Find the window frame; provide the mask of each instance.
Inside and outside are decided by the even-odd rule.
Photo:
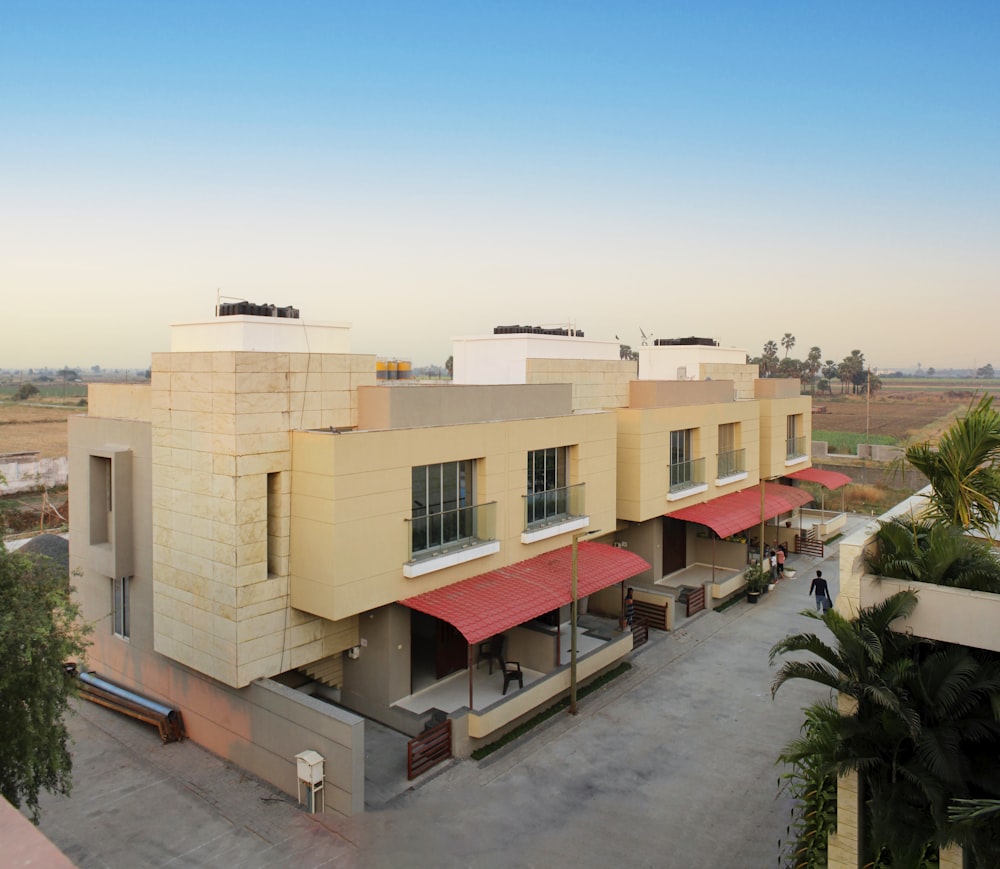
[[[475,539],[474,512],[471,508],[475,505],[475,459],[467,459],[415,466],[411,470],[411,544],[413,557],[423,557]],[[419,537],[425,538],[418,546]]]
[[[111,616],[112,633],[117,637],[127,641],[131,639],[130,585],[131,578],[126,576],[111,578],[111,595],[112,599]]]

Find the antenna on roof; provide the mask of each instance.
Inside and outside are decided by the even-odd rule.
[[[639,331],[642,338],[642,346],[647,346],[649,342],[653,337],[652,333],[647,334],[640,327]]]

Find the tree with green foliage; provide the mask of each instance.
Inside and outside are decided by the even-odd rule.
[[[984,396],[946,430],[934,448],[929,443],[913,444],[905,450],[904,460],[926,476],[931,485],[927,515],[933,521],[955,525],[964,530],[974,529],[989,534],[996,531],[1000,501],[1000,412],[993,408],[993,396]]]
[[[933,522],[926,518],[914,518],[901,516],[880,524],[876,537],[876,546],[865,554],[865,570],[872,575],[1000,594],[1000,560],[996,559],[988,542],[967,536],[958,526],[942,522]]]
[[[834,610],[823,615],[805,614],[822,621],[836,642],[832,646],[813,632],[786,637],[771,649],[771,662],[779,655],[806,651],[820,660],[786,660],[772,684],[772,694],[791,679],[804,679],[832,688],[855,702],[853,714],[823,715],[823,722],[833,732],[824,734],[821,746],[813,740],[815,774],[840,775],[855,771],[864,779],[866,850],[874,865],[923,866],[928,849],[959,840],[972,849],[983,865],[998,865],[999,851],[988,835],[973,836],[953,825],[947,810],[956,799],[1000,798],[1000,657],[995,653],[925,640],[892,629],[892,622],[912,614],[918,596],[908,589],[862,611],[849,621]],[[784,754],[797,754],[794,742]]]
[[[81,622],[77,605],[72,601],[67,577],[51,559],[9,552],[0,542],[0,730],[0,794],[15,806],[26,805],[33,822],[38,823],[41,790],[65,794],[70,790],[72,761],[68,746],[69,736],[64,719],[71,699],[76,693],[76,680],[65,672],[64,663],[81,660],[85,650],[88,630]]]
[[[778,356],[778,345],[772,339],[765,343],[760,361],[760,374],[761,378],[774,376],[777,372],[779,363]]]
[[[812,388],[812,391],[815,395],[816,380],[822,366],[822,351],[817,345],[810,348],[803,366],[803,370],[805,377]]]
[[[18,390],[14,393],[13,398],[16,401],[21,401],[26,400],[34,396],[39,394],[39,389],[34,384],[28,383],[20,386]]]

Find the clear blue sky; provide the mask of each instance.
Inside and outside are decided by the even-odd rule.
[[[574,323],[590,335],[639,343],[639,328],[660,337],[701,334],[758,354],[764,341],[792,331],[800,358],[815,344],[837,361],[857,347],[878,367],[1000,364],[1000,3],[979,3],[353,2],[61,2],[6,0],[0,8],[0,276],[4,317],[0,367],[59,365],[145,366],[151,352],[168,349],[168,323],[211,317],[217,294],[299,307],[306,320],[352,322],[352,350],[442,364],[455,336],[487,333],[496,325]]]

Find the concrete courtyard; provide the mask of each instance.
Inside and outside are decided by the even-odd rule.
[[[83,706],[72,721],[76,762],[72,797],[43,799],[42,831],[80,867],[206,866],[373,867],[598,867],[620,865],[717,869],[776,866],[792,803],[780,789],[776,755],[799,732],[802,706],[829,694],[818,686],[790,683],[772,701],[767,650],[786,633],[824,628],[798,614],[814,604],[806,589],[819,566],[836,594],[838,587],[837,551],[833,545],[823,561],[792,555],[788,564],[798,572],[753,606],[742,601],[720,613],[703,613],[668,634],[651,632],[652,641],[632,656],[633,669],[582,701],[577,717],[562,712],[528,735],[483,761],[451,761],[410,787],[401,779],[368,784],[369,810],[349,820],[309,816],[283,795],[191,743],[162,746],[155,730],[95,706]],[[368,757],[372,769],[398,770],[397,761]],[[852,517],[847,532],[868,517]],[[368,755],[382,751],[373,738]]]

